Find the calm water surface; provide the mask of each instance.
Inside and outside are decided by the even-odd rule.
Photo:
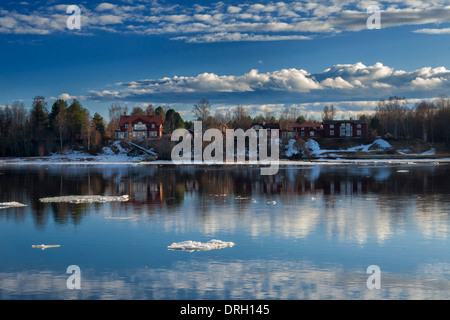
[[[48,165],[0,166],[0,202],[18,201],[28,207],[0,209],[0,299],[291,299],[448,299],[450,295],[450,243],[448,238],[450,223],[450,165],[417,165],[387,166],[381,165],[335,165],[285,166],[274,176],[261,176],[259,167],[168,166],[144,165]],[[39,198],[72,195],[125,195],[130,195],[130,201],[97,204],[41,203]],[[189,240],[206,242],[212,239],[235,242],[234,247],[215,250],[189,252],[166,250],[171,243]],[[81,268],[81,290],[69,290],[66,285],[67,269],[72,264]],[[366,272],[369,265],[377,265],[381,270],[381,290],[369,290],[365,284],[369,276]],[[43,250],[30,247],[39,244],[56,244],[62,247]]]

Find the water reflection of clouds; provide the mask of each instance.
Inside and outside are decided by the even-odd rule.
[[[308,261],[257,260],[215,261],[205,259],[178,262],[170,267],[127,269],[120,272],[90,269],[82,271],[81,290],[69,290],[66,286],[67,275],[53,270],[35,270],[19,273],[0,272],[0,291],[2,299],[38,299],[43,296],[47,299],[130,299],[177,300],[184,299],[188,296],[195,296],[199,299],[229,299],[233,300],[244,299],[256,300],[265,299],[295,300],[354,299],[448,299],[450,290],[449,271],[449,264],[442,263],[421,265],[411,274],[398,274],[381,271],[381,290],[370,290],[365,286],[369,275],[365,273],[365,267],[349,270],[345,270],[339,265],[320,266]]]
[[[224,232],[244,231],[255,237],[267,235],[289,238],[305,238],[316,232],[326,231],[328,238],[365,245],[370,240],[382,244],[396,236],[407,233],[418,233],[426,239],[437,238],[446,239],[449,227],[450,203],[445,195],[450,188],[446,166],[427,166],[407,165],[409,173],[397,173],[399,166],[353,165],[313,165],[281,167],[278,176],[261,177],[258,167],[250,168],[239,166],[235,168],[167,166],[50,166],[21,169],[17,174],[9,175],[7,169],[1,177],[9,187],[4,194],[12,198],[19,195],[30,207],[26,210],[36,216],[36,224],[47,224],[51,218],[61,224],[78,222],[86,216],[96,212],[108,216],[133,216],[131,223],[152,219],[167,231],[184,232],[195,229],[208,235]],[[77,207],[77,211],[71,206],[65,205],[46,207],[38,203],[39,196],[79,194],[131,195],[129,202],[118,205],[105,205],[101,207]],[[2,216],[14,215],[19,219],[19,210],[5,212]],[[435,196],[436,190],[440,191],[444,196]],[[276,201],[276,205],[268,205],[267,201]]]

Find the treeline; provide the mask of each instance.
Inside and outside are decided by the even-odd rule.
[[[45,98],[41,96],[37,96],[33,100],[29,113],[23,103],[17,102],[11,106],[7,106],[0,108],[0,156],[4,157],[13,156],[45,156],[57,151],[61,151],[66,145],[84,145],[88,151],[96,152],[101,148],[103,141],[106,137],[106,122],[100,114],[96,113],[92,117],[88,110],[82,106],[78,100],[74,99],[70,105],[64,100],[56,100],[52,105],[50,110],[48,110],[48,104]]]
[[[441,96],[441,97],[428,101],[423,100],[410,107],[407,106],[405,98],[401,98],[396,96],[393,96],[386,100],[380,100],[374,114],[370,115],[360,115],[358,119],[364,119],[368,121],[369,128],[374,136],[382,136],[395,139],[419,139],[426,142],[437,143],[446,143],[449,147],[450,143],[450,98]]]
[[[30,111],[20,102],[0,108],[0,157],[17,156],[43,156],[62,151],[65,147],[83,146],[85,150],[94,154],[100,151],[106,140],[115,139],[115,132],[118,127],[121,115],[125,113],[132,115],[162,115],[164,122],[164,133],[169,134],[178,128],[192,129],[193,121],[185,121],[177,110],[166,106],[154,107],[150,104],[144,109],[135,106],[129,113],[128,107],[113,103],[109,109],[109,123],[98,112],[93,115],[75,98],[71,103],[61,99],[57,100],[49,107],[45,98],[39,95],[33,99]],[[414,138],[433,143],[443,142],[450,146],[450,98],[442,96],[431,101],[421,101],[408,108],[405,98],[393,96],[385,100],[380,100],[373,114],[360,114],[357,118],[368,122],[369,132],[374,136],[390,137],[394,139],[407,139]],[[193,119],[202,121],[204,129],[224,124],[231,129],[241,128],[246,130],[254,123],[279,123],[281,129],[286,129],[289,123],[301,123],[335,119],[337,111],[333,105],[324,107],[320,119],[304,115],[296,108],[284,108],[278,118],[270,111],[252,117],[243,106],[228,109],[218,108],[214,110],[207,99],[201,99],[192,109]]]

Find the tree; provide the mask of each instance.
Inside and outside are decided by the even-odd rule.
[[[382,100],[379,101],[376,111],[377,115],[380,119],[381,125],[384,132],[392,130],[393,135],[394,139],[398,139],[399,128],[403,127],[402,126],[402,121],[405,121],[405,117],[407,109],[406,106],[406,99],[395,96],[390,96],[388,101]]]
[[[67,109],[68,123],[68,131],[71,139],[76,140],[82,139],[89,135],[89,115],[89,111],[82,106],[78,100],[74,99],[71,104]]]
[[[47,107],[47,103],[44,97],[40,96],[36,96],[33,100],[32,107],[30,114],[31,136],[31,140],[36,142],[34,145],[35,148],[34,153],[43,156],[47,150],[43,141],[47,140],[49,131],[49,121]]]
[[[66,115],[66,109],[68,105],[65,100],[59,99],[53,103],[50,115],[49,114],[50,127],[54,134],[59,137],[60,143],[60,151],[63,147],[63,135],[65,134],[67,126]]]
[[[137,106],[133,108],[131,114],[132,115],[144,115],[144,111],[141,107],[137,107]]]
[[[109,118],[110,120],[107,126],[106,132],[106,136],[110,137],[108,138],[113,138],[115,134],[115,132],[118,128],[119,126],[120,118],[124,113],[128,111],[128,107],[123,107],[119,104],[114,104],[113,103],[109,109]]]
[[[165,118],[164,125],[166,128],[168,132],[172,132],[176,129],[180,128],[184,128],[184,122],[180,114],[173,109],[169,109],[165,114]]]
[[[95,113],[93,119],[94,126],[96,131],[102,136],[102,139],[105,136],[106,132],[105,127],[105,123],[104,119],[99,113]]]
[[[150,104],[146,107],[145,111],[145,115],[147,115],[151,116],[155,115],[155,111],[152,104]]]
[[[322,113],[322,121],[333,120],[335,120],[334,119],[336,115],[336,110],[333,104],[329,107],[328,105],[325,105]]]
[[[158,106],[155,110],[155,115],[159,115],[162,116],[164,122],[165,120],[165,115],[166,113],[162,106]]]
[[[424,142],[428,141],[428,132],[430,128],[432,139],[433,141],[433,128],[434,114],[435,106],[433,103],[429,103],[425,101],[423,101],[417,104],[415,110],[416,118],[419,122],[421,124],[422,132],[422,138]]]
[[[192,111],[194,115],[194,118],[199,121],[204,121],[210,116],[211,112],[211,107],[210,102],[206,99],[201,99],[198,103],[193,106],[193,110]]]

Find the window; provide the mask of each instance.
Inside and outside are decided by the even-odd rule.
[[[304,137],[305,136],[305,132],[301,132],[301,136]]]
[[[360,129],[361,128],[361,124],[357,124],[357,128]]]
[[[334,124],[330,124],[330,129],[334,129]]]
[[[128,124],[125,124],[125,129],[128,129]]]
[[[302,127],[301,130],[304,131],[304,127]]]
[[[314,131],[310,131],[310,136],[314,136]]]
[[[134,125],[134,130],[146,130],[146,126],[145,124],[141,124],[143,123],[141,122],[138,123]]]
[[[330,130],[330,136],[334,136],[334,130]]]
[[[153,124],[152,123],[151,128],[155,128],[155,124]]]
[[[150,134],[150,137],[157,137],[157,132],[156,131],[152,131],[148,134]]]
[[[360,136],[361,136],[361,130],[357,130],[357,135]]]

